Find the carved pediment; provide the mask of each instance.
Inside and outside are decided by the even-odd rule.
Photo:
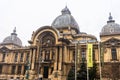
[[[2,46],[4,47],[0,48],[0,52],[4,53],[9,52],[10,52],[10,49],[6,48],[8,47]]]
[[[104,42],[105,45],[112,46],[120,46],[120,39],[114,38],[112,38]]]

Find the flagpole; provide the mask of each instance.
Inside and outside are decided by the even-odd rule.
[[[98,44],[99,54],[99,66],[100,70],[99,68],[100,72],[100,80],[102,80],[101,69],[101,56],[100,52],[101,54],[100,47],[101,49],[100,45],[100,41]]]
[[[78,59],[76,59],[77,53],[77,43],[75,43],[75,80],[77,80],[77,72],[76,68],[77,64],[76,60]]]
[[[87,42],[87,80],[89,80],[89,68],[93,67],[93,44],[89,43],[89,45]]]
[[[88,64],[87,67],[87,80],[89,80],[89,73]]]
[[[87,57],[87,80],[89,80],[89,75],[88,64],[88,56]],[[88,49],[87,44],[88,44],[86,40],[86,48],[88,51],[87,47]],[[86,52],[88,52],[87,50]],[[88,53],[86,54],[88,55]]]

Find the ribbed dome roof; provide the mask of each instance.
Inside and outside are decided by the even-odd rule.
[[[17,36],[16,32],[16,28],[12,31],[14,32],[10,34],[12,35],[7,37],[3,40],[2,44],[12,44],[20,46],[22,46],[22,42]]]
[[[101,36],[104,35],[109,35],[116,34],[120,34],[120,25],[114,22],[116,21],[112,19],[111,13],[110,12],[109,20],[108,20],[106,25],[104,26],[103,27],[100,34]]]
[[[79,29],[79,27],[77,23],[71,14],[71,13],[67,7],[67,6],[61,11],[62,13],[63,14],[59,16],[53,21],[52,26],[59,29],[61,28],[65,28],[72,27],[70,28],[77,30],[75,31],[80,32]]]

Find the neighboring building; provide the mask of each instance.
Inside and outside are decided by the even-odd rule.
[[[87,59],[86,54],[87,56],[87,43],[92,43],[93,45],[93,59],[99,66],[99,58],[100,56],[104,64],[101,69],[102,71],[102,76],[103,80],[107,80],[109,78],[115,79],[116,77],[116,80],[119,78],[120,79],[119,75],[120,71],[120,50],[119,52],[120,46],[119,47],[120,34],[119,36],[120,26],[116,24],[114,20],[112,20],[112,16],[110,14],[109,21],[107,21],[107,25],[104,26],[100,34],[100,38],[101,40],[102,41],[98,42],[96,37],[93,35],[85,33],[80,31],[80,28],[74,18],[71,14],[70,10],[66,7],[61,11],[62,14],[57,17],[56,18],[51,25],[52,26],[43,26],[36,30],[32,35],[31,40],[29,40],[30,46],[24,47],[23,48],[21,40],[17,37],[16,30],[15,28],[12,34],[11,32],[11,36],[7,37],[3,41],[0,45],[0,78],[1,80],[6,79],[23,79],[28,78],[31,80],[41,78],[44,80],[66,80],[68,74],[70,70],[75,64],[79,65],[83,60],[86,61]],[[103,55],[99,56],[100,49],[102,49]],[[114,71],[114,74],[110,73]],[[98,70],[100,69],[98,66]],[[103,45],[98,45],[101,44]]]
[[[30,49],[27,47],[22,47],[22,43],[20,39],[18,38],[16,33],[16,29],[14,29],[10,36],[6,37],[0,45],[0,80],[7,80],[12,79],[10,80],[15,79],[23,79],[24,77],[24,75],[26,71],[25,67],[26,68],[27,66],[27,61],[28,61],[30,57],[29,58],[30,54]]]
[[[112,80],[116,80],[120,79],[120,25],[116,23],[115,24],[115,19],[114,21],[112,17],[110,12],[109,20],[108,20],[106,25],[104,26],[103,27],[100,33],[100,39],[102,43],[102,47],[105,49],[103,50],[104,54],[103,57],[104,55],[103,61],[104,61],[102,69],[102,76],[108,78],[108,79],[112,78]]]

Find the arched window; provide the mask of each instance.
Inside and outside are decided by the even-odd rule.
[[[55,54],[54,47],[56,42],[54,41],[56,41],[55,36],[52,32],[46,31],[47,32],[43,32],[39,37],[40,46],[42,51],[42,54],[41,52],[42,56],[41,54],[42,58],[45,60],[43,61],[49,61],[53,60]]]
[[[111,52],[112,60],[117,60],[117,55],[116,48],[111,48]]]
[[[48,32],[44,32],[41,36],[40,41],[43,47],[44,46],[54,46],[55,44],[55,38],[53,34],[54,33]]]

